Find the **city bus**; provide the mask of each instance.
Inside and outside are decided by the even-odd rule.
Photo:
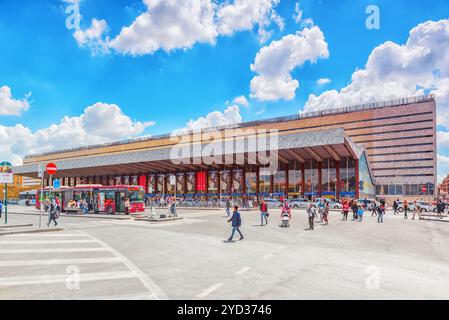
[[[20,191],[18,204],[21,205],[32,206],[36,204],[36,197],[37,191],[35,190],[32,190],[28,191],[21,192]]]
[[[145,212],[145,192],[143,186],[137,186],[117,185],[113,186],[93,185],[78,185],[75,187],[61,187],[61,189],[54,189],[48,187],[44,189],[44,198],[50,198],[50,191],[52,198],[57,197],[61,203],[61,210],[65,211],[70,201],[74,201],[78,204],[82,201],[86,202],[89,213],[105,213],[109,214],[122,213],[128,214],[141,212]],[[36,204],[36,208],[40,210],[40,196],[37,197]],[[125,204],[127,198],[130,202],[130,209],[126,211]],[[38,196],[40,194],[40,190],[38,190]]]
[[[68,202],[68,195],[67,193],[69,189],[70,191],[70,187],[66,187],[62,186],[61,188],[56,189],[52,187],[45,187],[43,191],[43,197],[41,194],[41,188],[36,191],[37,197],[36,195],[35,208],[40,211],[41,206],[41,202],[46,199],[55,198],[59,200],[61,208],[65,208],[65,206]]]
[[[127,214],[141,212],[145,212],[145,192],[143,186],[135,186],[117,185],[113,186],[91,185],[78,185],[78,186],[71,188],[67,193],[68,198],[76,201],[85,200],[88,205],[89,212],[113,214],[118,213],[123,213]],[[130,204],[130,208],[128,211],[125,207],[125,200],[129,198]]]

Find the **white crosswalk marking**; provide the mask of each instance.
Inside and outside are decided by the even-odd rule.
[[[116,250],[104,242],[82,231],[72,230],[73,231],[36,234],[23,234],[4,236],[0,237],[0,299],[54,299],[55,289],[59,299],[132,300],[137,299],[141,300],[168,299],[158,286],[129,260]],[[105,223],[101,222],[81,224],[74,224],[78,228],[96,225],[106,226],[113,221]],[[74,280],[78,285],[72,286]]]

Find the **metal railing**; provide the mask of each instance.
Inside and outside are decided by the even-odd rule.
[[[363,104],[311,112],[303,112],[295,115],[285,116],[235,124],[204,128],[195,130],[184,131],[174,134],[171,133],[152,136],[147,136],[107,143],[60,150],[51,152],[39,153],[25,156],[24,159],[52,155],[61,153],[74,152],[122,145],[134,143],[166,139],[173,137],[216,131],[220,131],[228,129],[247,128],[257,126],[263,124],[273,124],[310,118],[314,118],[323,116],[341,114],[376,109],[387,107],[400,106],[417,103],[430,102],[434,101],[435,97],[432,93],[431,95],[426,95],[383,101],[367,103]]]

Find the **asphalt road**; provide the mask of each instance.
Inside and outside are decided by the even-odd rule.
[[[280,211],[272,210],[268,226],[260,227],[260,216],[255,212],[243,212],[243,230],[246,240],[229,243],[224,242],[231,230],[224,212],[181,210],[182,221],[152,224],[146,222],[62,217],[58,221],[65,231],[45,234],[0,236],[0,299],[351,299],[449,299],[449,223],[413,220],[387,214],[384,224],[378,224],[376,218],[366,215],[364,222],[340,221],[340,213],[331,212],[329,226],[318,225],[314,231],[306,231],[307,219],[304,211],[294,211],[291,229],[280,229]],[[38,223],[38,216],[9,214],[9,223]]]

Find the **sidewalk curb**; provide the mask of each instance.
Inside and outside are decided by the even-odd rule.
[[[167,222],[183,220],[185,218],[181,217],[173,217],[171,218],[136,218],[133,220],[138,221],[154,222],[156,223],[163,222]]]
[[[27,227],[31,227],[34,225],[32,224],[22,224],[18,225],[4,225],[0,226],[0,229],[8,229],[12,228]]]
[[[3,236],[21,234],[25,234],[42,233],[53,232],[64,231],[64,229],[60,227],[58,228],[39,229],[24,230],[20,230],[4,232],[0,232],[0,237]]]
[[[101,216],[95,215],[61,215],[61,217],[78,218],[87,218],[85,219],[93,218],[100,219],[119,220],[128,220],[132,218],[132,214],[131,216],[111,216],[111,217],[100,215]],[[25,213],[13,212],[8,213],[11,214],[35,216],[39,216],[41,214],[37,213]],[[48,213],[43,213],[42,215],[43,217],[48,215]]]

